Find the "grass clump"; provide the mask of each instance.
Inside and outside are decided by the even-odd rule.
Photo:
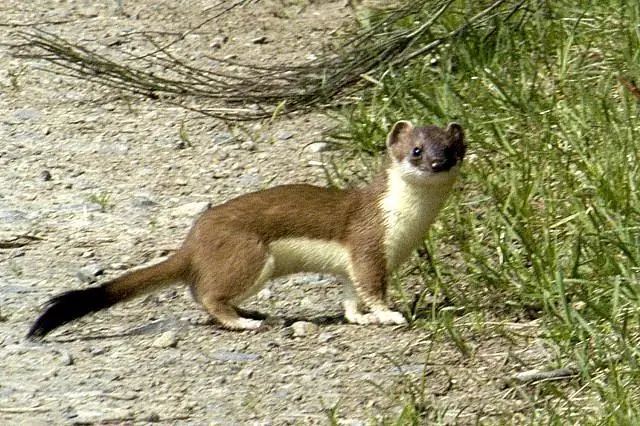
[[[458,308],[510,322],[540,321],[538,333],[556,352],[556,365],[576,364],[580,377],[565,386],[553,386],[553,397],[530,407],[530,414],[553,424],[640,424],[640,370],[638,366],[640,335],[640,118],[639,95],[632,78],[640,76],[640,2],[607,0],[570,2],[524,1],[511,17],[493,25],[470,27],[443,45],[434,57],[421,57],[400,68],[390,68],[376,78],[377,84],[364,93],[362,104],[345,111],[343,131],[337,138],[356,140],[350,148],[362,154],[379,153],[386,129],[399,118],[443,125],[454,120],[464,125],[470,145],[464,170],[463,189],[456,193],[431,234],[426,246],[444,251],[448,261],[433,261],[423,266],[430,293],[442,295]],[[454,1],[420,43],[443,36],[486,7],[486,2]],[[407,28],[428,21],[431,12],[427,4],[413,19],[394,24]],[[447,318],[434,310],[429,319],[450,328]]]

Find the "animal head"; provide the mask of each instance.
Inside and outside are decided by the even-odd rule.
[[[387,150],[394,167],[397,167],[405,180],[420,184],[436,184],[454,180],[457,176],[466,152],[466,144],[464,138],[464,131],[458,123],[451,123],[444,129],[436,126],[416,127],[409,121],[399,121],[394,125],[387,138]]]

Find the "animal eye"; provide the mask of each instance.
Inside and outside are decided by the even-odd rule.
[[[412,151],[412,156],[415,157],[420,157],[423,152],[422,148],[418,147],[414,147]]]

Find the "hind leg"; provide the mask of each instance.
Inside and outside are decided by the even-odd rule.
[[[209,314],[223,327],[232,330],[253,330],[259,328],[262,324],[262,320],[257,320],[240,316],[234,307],[229,303],[224,301],[207,299],[202,302],[203,305]]]
[[[212,317],[225,328],[236,330],[256,329],[262,325],[262,321],[254,319],[243,317],[240,310],[234,306],[257,293],[271,276],[274,268],[274,260],[267,248],[260,240],[253,236],[235,233],[231,235],[223,235],[217,234],[215,244],[200,249],[194,257],[194,265],[197,271],[192,290],[198,300]]]

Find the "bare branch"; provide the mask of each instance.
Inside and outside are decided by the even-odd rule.
[[[349,102],[349,96],[372,81],[392,67],[400,67],[438,49],[446,42],[454,39],[470,28],[485,29],[489,34],[499,23],[510,19],[528,3],[540,7],[540,0],[496,0],[449,32],[433,31],[433,27],[444,18],[452,0],[432,0],[410,1],[403,6],[380,11],[370,28],[358,32],[317,59],[304,64],[263,66],[239,63],[218,58],[210,58],[220,65],[214,69],[195,66],[172,54],[168,48],[184,39],[187,34],[201,28],[230,10],[251,0],[237,0],[219,9],[217,4],[213,9],[215,13],[194,28],[181,34],[171,42],[162,44],[155,42],[149,33],[145,35],[152,48],[150,52],[140,55],[113,46],[104,54],[71,42],[49,32],[36,28],[17,32],[25,43],[13,47],[13,55],[49,61],[57,66],[56,72],[88,80],[108,87],[157,99],[208,115],[228,119],[243,120],[270,117],[278,106],[286,105],[279,114],[308,111],[313,108],[324,108]],[[400,30],[394,24],[413,17],[425,9],[434,11],[430,19],[416,27]],[[115,61],[108,52],[123,54],[129,58],[125,61]]]

